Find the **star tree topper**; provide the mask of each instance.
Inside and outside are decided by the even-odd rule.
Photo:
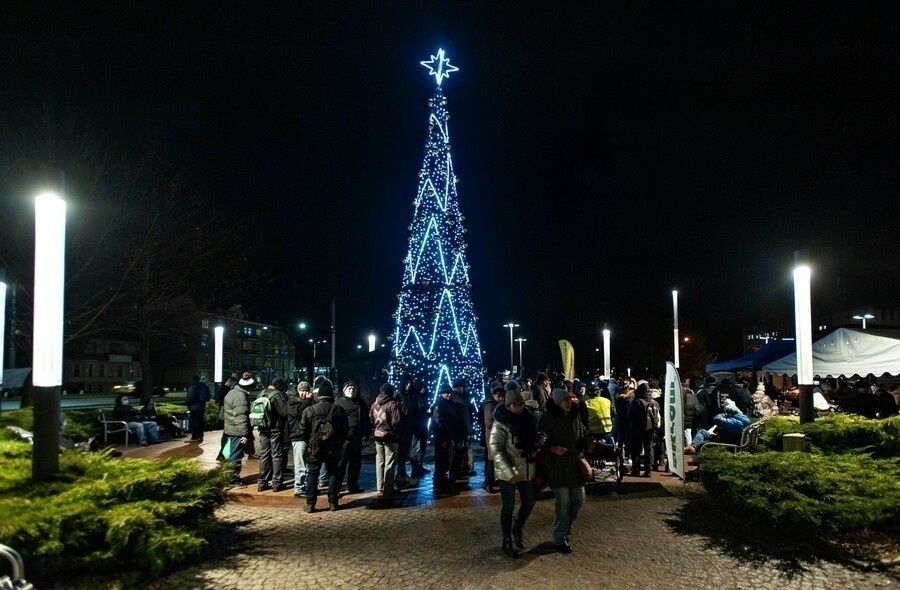
[[[443,49],[439,49],[436,55],[432,55],[430,61],[420,61],[422,65],[430,70],[429,74],[435,77],[438,86],[440,86],[443,79],[449,76],[450,73],[458,71],[457,67],[451,65],[448,58],[446,58]]]

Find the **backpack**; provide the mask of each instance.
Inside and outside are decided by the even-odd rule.
[[[276,389],[269,393],[263,392],[251,403],[249,415],[250,422],[252,426],[267,429],[271,428],[273,422],[270,418],[270,409],[271,401],[274,396],[280,394]]]
[[[642,401],[641,403],[644,404],[645,408],[646,423],[645,428],[646,431],[654,431],[659,429],[660,425],[659,405],[651,401],[646,403]]]
[[[335,410],[335,404],[332,404],[328,414],[324,416],[316,416],[313,420],[310,437],[308,443],[308,450],[310,457],[321,460],[326,458],[334,453],[336,445],[334,426],[332,421]]]
[[[204,384],[200,389],[199,398],[200,401],[205,403],[210,401],[211,397],[210,391],[208,387]]]

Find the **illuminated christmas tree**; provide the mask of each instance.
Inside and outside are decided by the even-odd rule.
[[[395,319],[396,327],[392,337],[392,354],[389,367],[390,379],[396,386],[405,375],[427,384],[429,394],[434,397],[443,386],[451,385],[456,378],[466,378],[473,400],[483,398],[485,388],[484,373],[466,257],[464,218],[460,213],[456,188],[457,180],[453,169],[448,122],[447,101],[441,89],[441,81],[456,70],[440,49],[430,60],[421,62],[437,80],[437,86],[429,103],[428,133],[417,194],[413,202],[414,214],[410,225],[409,250],[404,262],[404,272]]]

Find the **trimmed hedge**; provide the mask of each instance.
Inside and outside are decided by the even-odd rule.
[[[782,438],[784,434],[801,432],[806,435],[808,446],[811,451],[827,454],[864,453],[879,457],[893,457],[900,456],[900,415],[878,421],[851,414],[833,414],[803,425],[795,418],[785,417],[775,417],[768,420],[760,437],[760,445],[767,450],[782,450]]]
[[[732,454],[722,450],[712,449],[703,453],[701,475],[703,485],[720,505],[740,516],[741,520],[764,529],[790,535],[808,533],[825,534],[866,529],[896,532],[900,523],[900,458],[876,459],[863,455],[766,452],[754,455],[743,453]]]
[[[39,572],[40,579],[49,580],[55,575],[138,569],[151,574],[157,574],[196,555],[204,544],[204,536],[213,523],[213,511],[225,503],[227,475],[220,469],[205,471],[186,458],[156,461],[111,459],[108,454],[68,451],[60,455],[60,475],[53,481],[37,483],[31,480],[31,445],[4,439],[0,436],[0,541],[18,550],[23,556],[30,572]]]

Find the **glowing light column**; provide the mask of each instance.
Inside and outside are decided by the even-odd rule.
[[[674,330],[674,352],[673,363],[676,369],[680,367],[679,360],[679,339],[678,316],[678,290],[672,290],[673,304]]]
[[[35,259],[33,361],[32,377],[34,388],[34,424],[33,477],[36,481],[46,479],[59,471],[58,451],[60,426],[60,390],[63,372],[64,281],[65,255],[66,203],[56,195],[45,193],[35,199]]]
[[[0,270],[0,391],[2,391],[4,364],[5,340],[5,320],[6,308],[7,286],[5,274],[5,271]]]
[[[603,339],[603,350],[604,370],[604,374],[607,378],[611,378],[611,365],[610,342],[610,329],[606,325],[602,331]]]
[[[214,366],[214,380],[217,385],[221,384],[223,381],[223,349],[224,327],[220,326],[215,326],[214,331],[215,361]]]
[[[811,272],[808,262],[809,255],[807,250],[795,251],[795,267],[793,272],[795,299],[795,316],[797,371],[799,398],[800,419],[801,423],[814,421],[813,394],[813,376],[811,301]]]

